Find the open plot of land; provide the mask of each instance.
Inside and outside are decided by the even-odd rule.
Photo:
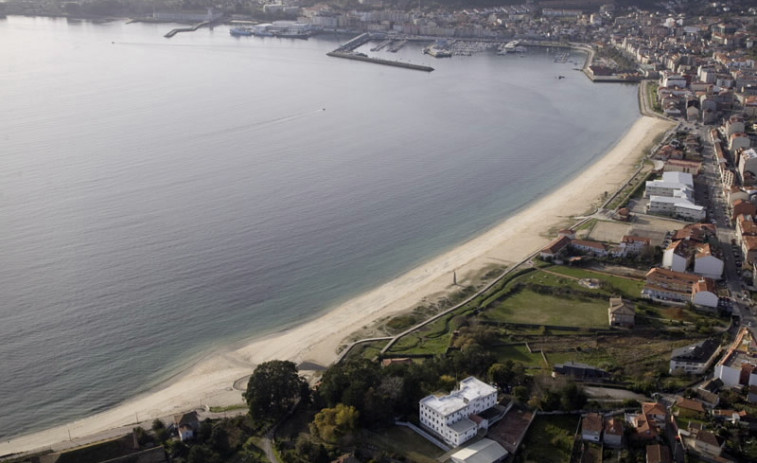
[[[629,227],[628,223],[604,221],[599,221],[593,228],[588,236],[588,239],[598,241],[617,243],[621,241],[623,236],[628,234]]]
[[[567,298],[537,293],[528,289],[524,289],[509,297],[500,303],[494,308],[487,311],[485,317],[493,321],[528,324],[602,328],[607,326],[607,302],[601,299],[581,298]]]
[[[549,272],[580,279],[585,279],[592,278],[597,279],[605,283],[602,289],[608,292],[618,292],[624,297],[634,299],[638,299],[645,282],[635,279],[611,275],[605,273],[573,267],[555,266],[548,269]]]
[[[512,454],[517,450],[517,445],[524,436],[533,417],[533,412],[522,409],[516,406],[511,409],[502,420],[498,422],[488,430],[487,437],[497,442]]]
[[[631,226],[630,234],[649,237],[653,246],[661,246],[666,232],[683,228],[686,223],[661,217],[641,216],[635,216]]]
[[[498,346],[491,349],[496,356],[498,361],[502,362],[508,360],[521,363],[528,367],[542,368],[546,367],[542,355],[539,353],[531,353],[525,345],[525,344]]]
[[[549,463],[567,463],[571,461],[571,457],[575,434],[579,420],[577,416],[567,415],[542,415],[534,419],[522,447],[524,462]]]
[[[668,366],[670,353],[673,349],[684,346],[696,341],[689,339],[672,340],[641,336],[633,333],[626,335],[613,336],[607,335],[591,337],[585,336],[566,336],[546,338],[528,343],[533,350],[542,349],[551,365],[572,361],[584,363],[605,369],[622,368],[625,376],[634,376],[645,373],[661,365]]]
[[[382,448],[389,453],[395,453],[406,456],[409,461],[420,463],[437,463],[436,459],[446,453],[409,429],[404,427],[394,426],[379,432],[363,431],[362,435],[371,445]]]

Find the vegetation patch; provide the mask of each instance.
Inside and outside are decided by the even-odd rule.
[[[543,415],[535,417],[522,446],[523,461],[529,462],[552,463],[570,463],[574,441],[574,436],[578,425],[579,417],[572,415],[561,415],[547,416]]]
[[[529,289],[523,289],[505,300],[492,309],[488,310],[484,315],[487,319],[498,322],[561,326],[603,328],[607,326],[607,302],[602,299],[590,298],[581,296],[568,298],[561,295],[541,294]]]
[[[381,449],[390,456],[403,456],[409,461],[420,463],[436,463],[438,458],[442,456],[444,452],[408,428],[404,427],[393,426],[385,429],[373,432],[369,431],[364,431],[361,436],[367,441]]]

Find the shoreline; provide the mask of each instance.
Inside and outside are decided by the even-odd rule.
[[[673,123],[641,115],[623,136],[601,157],[565,184],[478,236],[432,259],[391,281],[362,294],[302,325],[252,340],[244,345],[209,354],[183,372],[172,377],[160,386],[103,412],[66,424],[0,442],[0,456],[44,449],[76,439],[93,436],[104,431],[136,426],[137,420],[144,426],[154,419],[209,405],[228,405],[242,403],[241,392],[232,388],[234,381],[250,374],[256,365],[267,360],[281,359],[327,366],[338,357],[337,350],[351,334],[381,318],[410,310],[426,297],[450,290],[452,272],[456,270],[459,283],[464,284],[488,265],[510,265],[546,245],[554,237],[544,235],[551,229],[566,225],[571,218],[586,213],[605,191],[613,191],[626,181],[642,157],[643,151],[656,136],[672,127]]]

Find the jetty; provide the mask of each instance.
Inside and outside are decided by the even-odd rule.
[[[369,57],[365,54],[349,52],[332,51],[332,52],[327,53],[327,56],[342,58],[379,64],[421,71],[430,72],[434,70],[433,67],[397,61]]]
[[[428,72],[434,71],[434,68],[428,66],[370,57],[364,53],[356,52],[355,50],[366,43],[372,40],[385,38],[384,34],[375,36],[366,32],[355,37],[342,45],[331,52],[327,53],[327,56],[347,59],[403,68]],[[393,40],[384,40],[379,46],[384,47]],[[408,40],[402,40],[400,48],[406,44]]]
[[[171,38],[175,35],[181,32],[193,32],[202,27],[210,25],[212,21],[206,21],[190,26],[177,28],[173,29],[164,35],[165,38]]]

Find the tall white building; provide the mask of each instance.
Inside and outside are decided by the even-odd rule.
[[[430,395],[420,400],[419,407],[420,422],[422,426],[438,435],[449,445],[456,447],[476,436],[478,429],[488,429],[488,421],[477,414],[496,406],[497,396],[497,389],[473,377],[468,377],[460,382],[458,389],[445,396]]]
[[[691,199],[693,196],[694,183],[692,174],[690,173],[672,171],[670,172],[664,172],[661,179],[649,181],[646,182],[645,196],[649,197],[653,195],[658,196],[672,197],[676,196]]]

